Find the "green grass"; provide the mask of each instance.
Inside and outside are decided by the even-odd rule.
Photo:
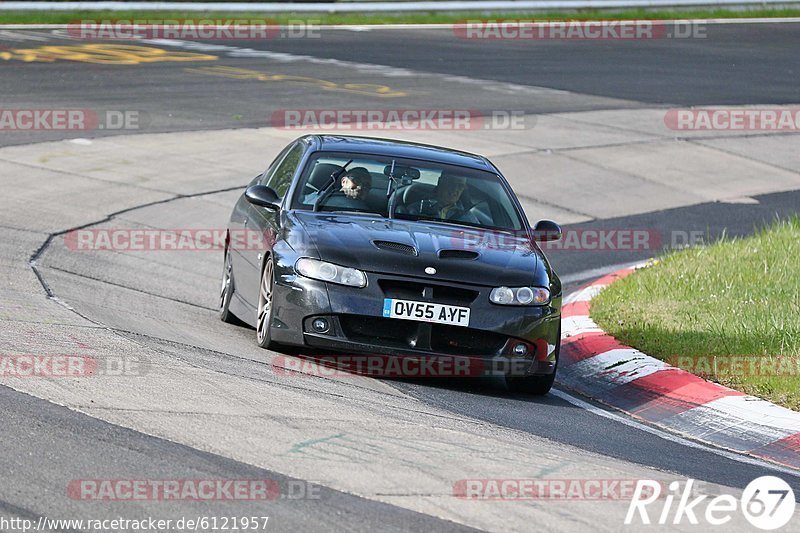
[[[800,218],[795,217],[762,230],[747,238],[723,240],[705,247],[690,248],[668,254],[655,264],[613,284],[594,299],[591,308],[592,318],[606,331],[624,343],[653,356],[681,366],[705,378],[800,411],[800,267]],[[729,371],[731,362],[745,362],[741,369]],[[769,370],[778,363],[780,371]]]
[[[651,11],[639,9],[615,12],[603,10],[591,10],[567,12],[538,13],[534,12],[500,13],[467,12],[457,13],[426,12],[414,13],[379,13],[375,14],[363,13],[254,13],[208,12],[122,11],[0,11],[0,24],[38,23],[65,24],[82,20],[169,20],[218,19],[234,19],[267,20],[282,24],[301,21],[316,24],[377,24],[400,23],[452,23],[467,20],[590,20],[605,19],[644,20],[764,17],[800,17],[800,9],[708,10],[686,11]]]

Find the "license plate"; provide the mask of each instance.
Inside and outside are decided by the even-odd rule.
[[[384,298],[383,316],[391,318],[421,321],[467,327],[469,323],[470,311],[469,307],[464,307],[426,302],[413,301]]]

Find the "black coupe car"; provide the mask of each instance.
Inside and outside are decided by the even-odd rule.
[[[390,358],[467,358],[489,368],[501,368],[509,388],[543,395],[550,390],[556,373],[560,343],[561,284],[536,242],[561,238],[561,227],[546,219],[531,227],[516,196],[498,169],[483,156],[432,146],[367,137],[307,135],[289,144],[260,176],[254,178],[234,207],[227,230],[219,314],[226,323],[238,319],[256,328],[258,345],[265,348],[280,344],[355,354],[376,354]]]

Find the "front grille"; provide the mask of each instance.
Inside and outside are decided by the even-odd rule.
[[[487,356],[499,353],[508,338],[498,333],[456,326],[435,324],[432,326],[431,345],[433,351],[457,355]]]
[[[456,305],[469,306],[477,297],[479,293],[478,291],[448,286],[437,286],[433,286],[433,299],[438,303],[444,303],[452,305]]]
[[[396,242],[379,240],[374,240],[373,244],[380,249],[391,251],[399,253],[406,255],[416,256],[417,252],[416,248],[410,245],[405,244]]]
[[[473,260],[479,258],[479,253],[474,251],[466,250],[442,250],[438,252],[439,259],[452,259]]]
[[[378,283],[384,294],[388,298],[421,300],[423,297],[423,292],[426,287],[425,284],[413,282],[379,279]]]
[[[417,322],[358,315],[340,315],[340,323],[347,338],[354,341],[385,344],[391,347],[402,348],[408,348],[418,329]]]
[[[385,347],[409,350],[418,350],[456,356],[474,356],[481,357],[499,354],[508,337],[497,333],[469,328],[379,317],[356,315],[340,315],[339,320],[345,335],[351,341],[375,344]],[[426,332],[426,328],[430,328],[430,338]],[[430,345],[426,344],[429,337]]]
[[[438,303],[453,305],[468,306],[476,299],[479,293],[478,291],[462,288],[436,284],[394,280],[380,279],[378,283],[387,298],[418,300],[422,300],[426,288],[432,289],[432,300]]]

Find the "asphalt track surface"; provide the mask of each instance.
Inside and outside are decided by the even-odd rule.
[[[355,69],[329,62],[315,66],[296,63],[291,57],[306,56],[365,65],[382,65],[381,72],[394,76],[393,89],[410,92],[412,102],[420,106],[489,110],[514,110],[532,113],[639,107],[649,104],[677,106],[796,103],[798,96],[796,80],[799,67],[795,52],[799,24],[762,24],[744,25],[708,25],[703,38],[608,41],[488,41],[456,38],[451,30],[373,30],[365,32],[321,29],[315,38],[232,41],[214,41],[207,44],[287,54],[280,69],[274,69],[274,62],[244,57],[231,58],[229,52],[217,52],[225,63],[240,68],[322,79],[339,83],[386,83],[383,75],[376,77],[367,68]],[[363,95],[323,89],[314,84],[257,82],[231,83],[229,78],[185,71],[191,64],[166,62],[137,65],[108,74],[107,65],[83,64],[78,68],[70,62],[36,63],[1,61],[0,91],[5,105],[12,107],[36,103],[141,111],[148,117],[142,121],[147,132],[266,126],[275,110],[332,107],[350,109],[365,105]],[[446,75],[579,93],[579,98],[555,94],[533,96],[526,92],[485,88],[487,84],[459,85],[448,83]],[[17,32],[0,43],[5,48],[35,48],[42,45],[82,43],[73,39],[13,40]],[[40,141],[58,137],[40,133],[3,135],[0,145]],[[370,107],[393,107],[391,97],[370,102]],[[414,75],[403,74],[403,69],[412,69]]]
[[[598,43],[574,42],[474,42],[459,40],[443,30],[323,31],[320,39],[231,42],[217,44],[374,65],[429,73],[431,77],[399,75],[391,87],[417,93],[415,104],[434,108],[450,101],[450,107],[523,110],[530,113],[629,108],[650,104],[673,106],[716,104],[784,104],[798,101],[796,44],[800,39],[800,24],[709,26],[707,39]],[[0,92],[6,107],[80,107],[142,111],[148,118],[146,133],[265,126],[273,111],[288,108],[357,107],[364,96],[287,83],[269,84],[189,72],[186,64],[158,63],[121,67],[73,62],[33,63],[1,61]],[[32,517],[47,513],[68,515],[71,509],[56,491],[91,468],[99,478],[270,478],[290,482],[286,476],[116,426],[3,387],[0,392],[4,476],[0,509],[8,516]],[[596,415],[553,395],[538,399],[508,393],[495,382],[391,381],[390,385],[434,407],[681,476],[742,488],[754,478],[771,472],[766,465],[740,463],[705,450],[689,447]],[[281,524],[280,530],[465,530],[462,525],[322,487],[320,500],[281,500],[270,505],[270,519]],[[579,224],[576,228],[648,227],[666,231],[677,225],[705,230],[711,238],[722,233],[744,235],[763,223],[798,211],[800,191],[761,195],[753,205],[711,203]],[[570,288],[587,279],[582,273],[646,258],[651,252],[552,252],[549,257]],[[316,66],[287,60],[285,72],[342,83],[375,83],[370,72],[323,62]],[[499,91],[496,84],[445,84],[442,74],[581,94],[544,93],[537,100],[518,90]],[[228,504],[177,504],[168,508],[168,515],[248,514]],[[2,146],[81,136],[86,132],[35,133],[0,136]],[[198,364],[228,372],[246,372],[239,361],[215,361],[200,349],[196,353]],[[218,335],[229,335],[232,347],[252,341],[252,332],[244,328],[219,328]],[[56,38],[46,41],[8,39],[2,42],[9,49],[75,42]],[[226,65],[265,70],[263,60],[225,57]],[[217,285],[186,296],[189,302],[208,302]],[[800,476],[782,475],[798,492]],[[93,137],[131,132],[95,131]],[[141,510],[166,511],[143,502]],[[113,514],[118,509],[108,504],[101,513]],[[55,278],[55,292],[67,283]]]
[[[743,26],[710,25],[702,28],[704,36],[696,38],[670,38],[632,41],[494,40],[452,38],[450,30],[415,31],[412,37],[401,31],[375,31],[368,47],[344,32],[334,32],[318,40],[307,39],[299,46],[283,41],[270,48],[277,51],[306,54],[434,72],[565,90],[602,97],[628,99],[646,103],[682,105],[719,105],[758,102],[766,104],[793,103],[797,100],[797,86],[793,79],[798,67],[790,43],[796,42],[797,25],[754,24]]]
[[[105,465],[94,470],[101,479],[261,479],[277,481],[283,493],[293,495],[256,509],[259,516],[266,515],[283,530],[309,531],[325,528],[353,531],[395,531],[424,530],[465,531],[464,526],[321,487],[298,490],[297,480],[222,457],[118,427],[35,398],[1,387],[2,427],[22,429],[13,435],[6,435],[3,440],[5,455],[3,485],[15,489],[15,498],[31,503],[27,508],[0,501],[0,513],[37,520],[44,510],[50,517],[71,516],[57,502],[63,497],[60,489],[74,479],[81,479],[88,465]],[[177,520],[183,517],[208,516],[253,516],[255,506],[250,502],[173,502],[167,507],[149,504],[159,518]],[[124,503],[110,506],[106,503],[102,512],[112,516],[130,516],[132,509]],[[314,499],[303,497],[313,493]]]

